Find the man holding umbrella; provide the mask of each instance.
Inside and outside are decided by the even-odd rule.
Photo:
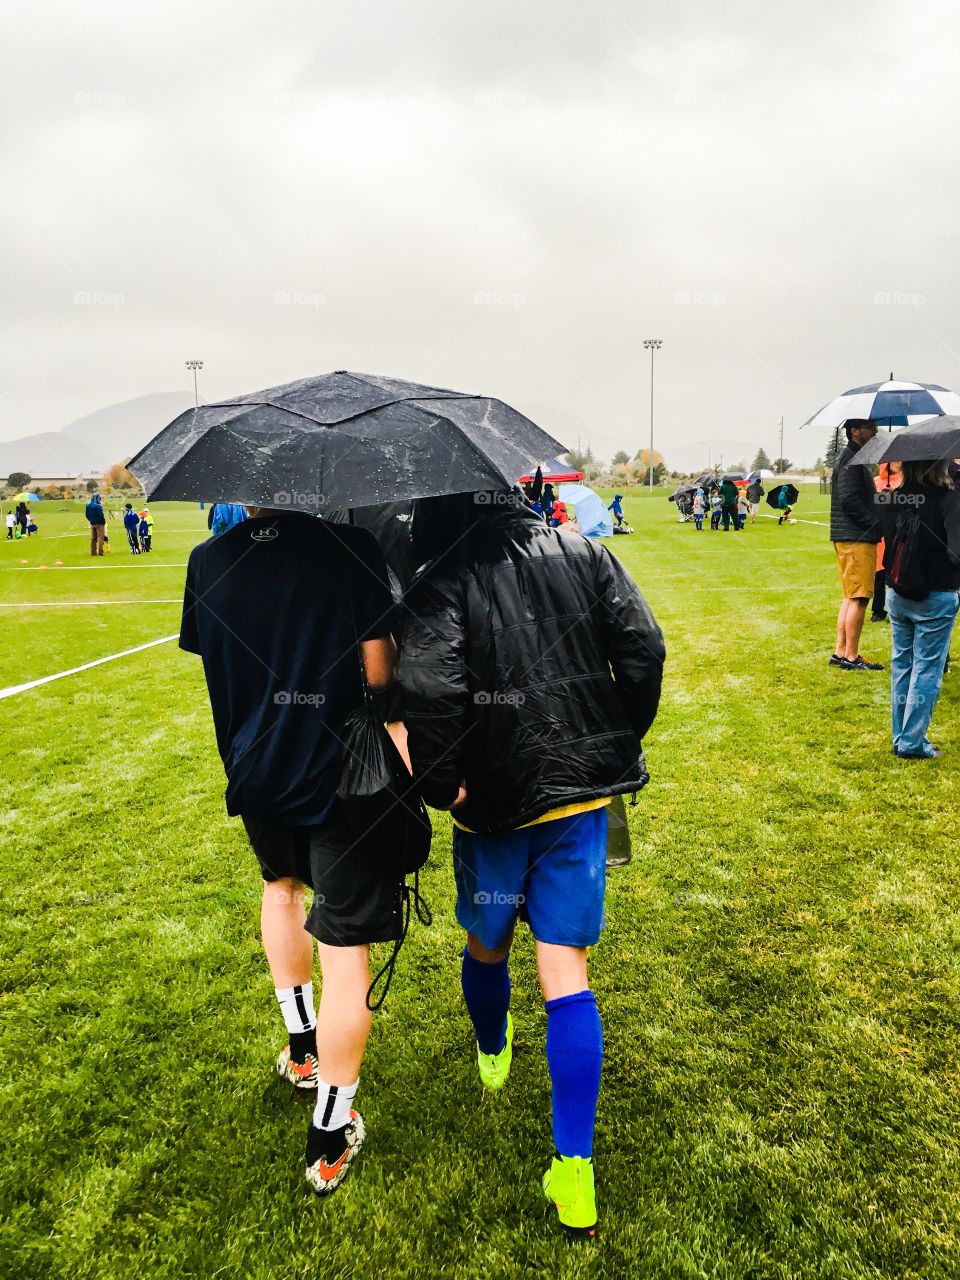
[[[848,444],[837,457],[831,484],[830,538],[835,548],[843,596],[838,614],[836,647],[829,664],[847,671],[880,671],[884,664],[866,661],[858,651],[868,603],[873,593],[877,544],[883,535],[875,503],[875,488],[868,468],[854,464],[860,449],[877,434],[877,425],[872,419],[848,419],[844,425]]]

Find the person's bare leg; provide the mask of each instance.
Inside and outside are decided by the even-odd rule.
[[[275,988],[287,988],[310,983],[312,979],[313,961],[313,939],[305,928],[305,886],[296,879],[286,878],[264,883],[261,913],[261,930],[264,949]]]
[[[846,621],[848,600],[845,597],[841,602],[838,613],[837,624],[837,634],[835,652],[838,656],[843,657],[846,655]]]
[[[587,989],[589,985],[587,967],[588,949],[538,942],[536,948],[538,971],[541,989],[546,1003]]]
[[[322,974],[322,986],[317,1019],[318,1069],[320,1079],[330,1085],[350,1085],[357,1081],[372,1023],[372,1015],[365,1002],[369,985],[369,950],[368,946],[340,947],[319,943],[318,947]]]
[[[848,608],[846,622],[846,648],[843,656],[853,660],[859,655],[859,645],[866,616],[867,602],[866,598],[855,598],[847,601]]]
[[[510,952],[513,941],[515,926],[513,926],[504,940],[499,947],[492,949],[485,947],[478,937],[468,932],[467,947],[468,953],[476,960],[482,963],[494,964],[502,961]]]

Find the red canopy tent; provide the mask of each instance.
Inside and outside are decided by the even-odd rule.
[[[567,483],[581,483],[584,477],[582,471],[573,469],[557,460],[553,460],[541,468],[543,482],[552,484]],[[531,483],[535,478],[533,473],[519,477],[521,483]]]

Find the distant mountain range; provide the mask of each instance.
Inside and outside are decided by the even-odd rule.
[[[105,407],[70,423],[61,430],[25,436],[0,443],[0,477],[15,471],[25,471],[32,476],[67,475],[105,470],[115,463],[130,457],[194,401],[188,392],[157,392]]]

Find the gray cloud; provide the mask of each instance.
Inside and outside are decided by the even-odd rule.
[[[0,439],[51,428],[112,400],[187,386],[184,358],[202,356],[207,399],[343,365],[499,394],[563,433],[576,423],[600,456],[647,442],[649,382],[642,337],[664,338],[657,366],[657,442],[674,464],[698,465],[706,443],[755,441],[771,451],[784,413],[788,456],[811,462],[823,443],[797,434],[797,425],[837,391],[890,373],[960,386],[960,344],[954,320],[956,171],[950,156],[960,100],[952,65],[960,18],[944,3],[661,4],[564,0],[455,5],[435,0],[359,3],[134,6],[97,0],[87,5],[8,3],[0,16],[4,259]]]

